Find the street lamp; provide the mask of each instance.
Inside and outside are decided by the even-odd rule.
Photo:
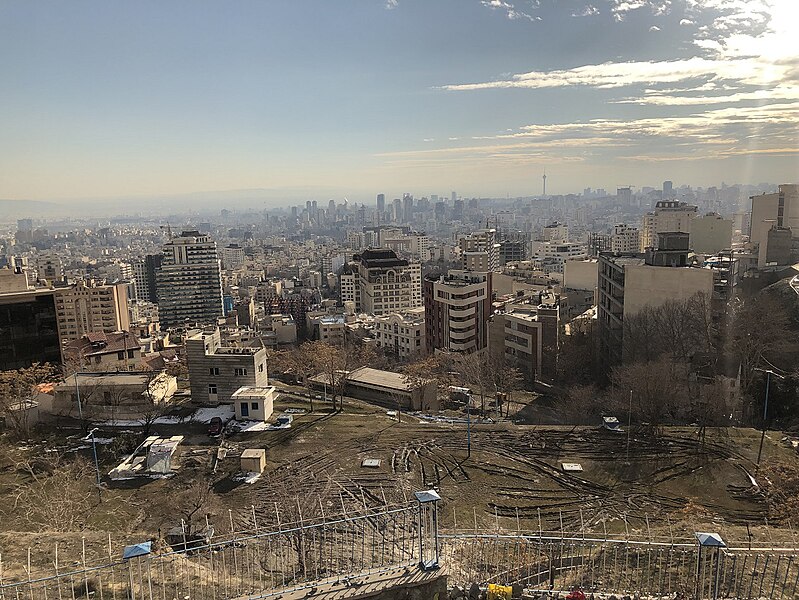
[[[97,454],[95,433],[97,430],[97,428],[93,428],[87,436],[90,435],[92,444],[93,455],[95,467],[98,492],[98,496],[101,500],[101,479]]]
[[[755,475],[759,472],[761,458],[767,426],[768,404],[769,399],[770,381],[771,374],[780,378],[784,378],[770,369],[765,370],[757,368],[755,370],[766,372],[766,381],[765,396],[763,416],[763,425],[757,458]]]

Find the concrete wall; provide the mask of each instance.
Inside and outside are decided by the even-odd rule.
[[[595,290],[597,286],[598,276],[598,262],[595,260],[587,260],[583,261],[566,261],[564,265],[564,275],[563,286],[564,288],[580,290]]]
[[[724,219],[718,215],[712,214],[693,219],[691,226],[689,246],[694,252],[704,254],[714,254],[731,247],[733,227],[733,221],[730,219]]]

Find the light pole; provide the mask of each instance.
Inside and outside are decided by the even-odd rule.
[[[770,385],[770,379],[771,375],[781,378],[783,377],[770,369],[765,370],[761,369],[755,369],[766,373],[766,382],[764,406],[763,417],[763,425],[757,458],[755,475],[759,470],[766,431],[767,429],[767,420]]]
[[[467,396],[467,458],[470,458],[471,452],[471,402],[472,396],[470,392]]]
[[[91,437],[92,446],[94,462],[95,466],[97,483],[98,497],[101,501],[101,479],[98,460],[96,446],[96,442],[95,433],[97,430],[97,428],[93,428],[89,433]]]
[[[626,453],[626,460],[629,465],[630,440],[631,424],[631,415],[632,405],[633,391],[631,388],[630,393],[628,409],[628,421]]]

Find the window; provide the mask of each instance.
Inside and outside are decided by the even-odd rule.
[[[135,350],[128,350],[128,358],[134,358],[135,354]]]
[[[264,372],[264,365],[263,363],[258,365],[258,370],[260,373]]]
[[[259,408],[259,403],[257,402],[252,402],[251,405],[251,409],[254,410],[258,410]]]
[[[247,374],[247,369],[245,368],[235,368],[234,371],[235,376],[246,376]]]
[[[117,354],[118,360],[124,360],[125,356],[124,351],[119,351]]]
[[[208,391],[209,395],[215,395],[218,393],[216,384],[209,384],[208,387]]]
[[[218,376],[219,374],[219,368],[217,367],[210,367],[209,370],[210,375],[214,376]]]

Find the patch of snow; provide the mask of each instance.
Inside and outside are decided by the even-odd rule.
[[[234,418],[234,409],[232,405],[221,405],[217,407],[200,408],[192,414],[190,420],[195,422],[208,423],[215,417],[220,417],[224,421]]]

